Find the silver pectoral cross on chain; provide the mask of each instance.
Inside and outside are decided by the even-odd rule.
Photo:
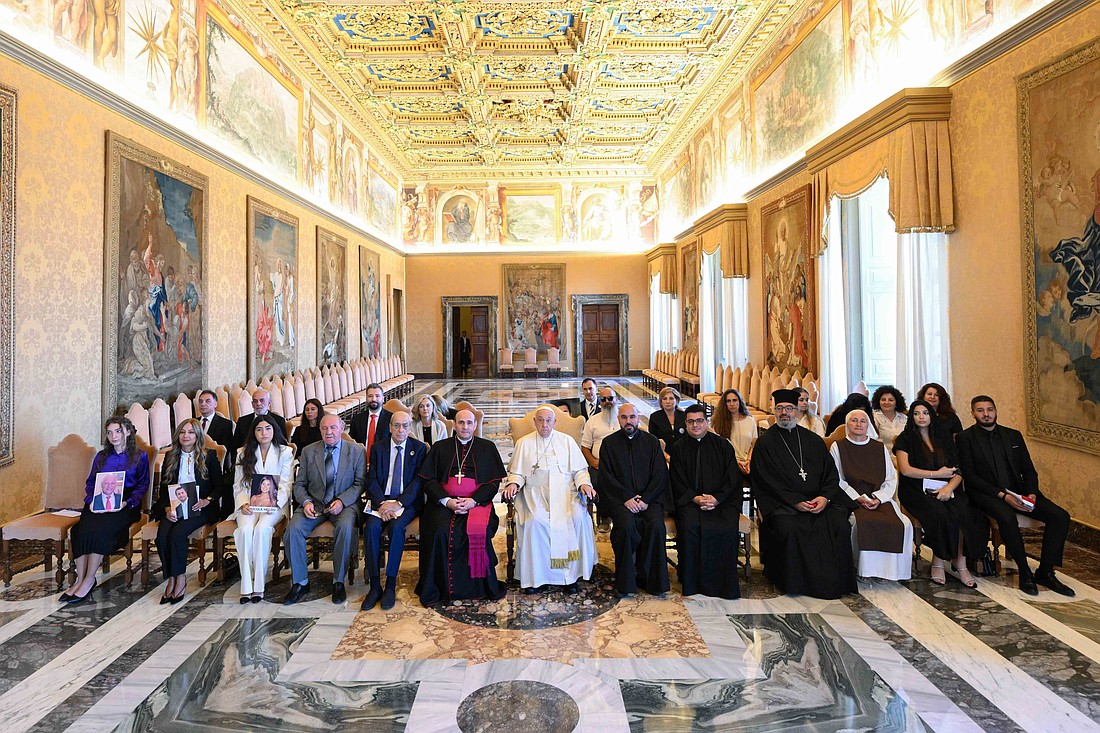
[[[800,468],[799,474],[803,481],[806,481],[808,475],[804,469],[805,468]]]

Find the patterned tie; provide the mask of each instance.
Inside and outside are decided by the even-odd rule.
[[[204,417],[202,420],[202,428],[205,434],[208,428],[208,418]]]
[[[395,460],[391,482],[387,492],[387,496],[392,496],[395,491],[400,491],[403,485],[403,465],[402,454],[403,444],[396,446],[397,452]]]
[[[333,490],[336,477],[336,467],[334,459],[334,452],[335,446],[326,446],[325,466],[326,484],[326,499]]]
[[[376,428],[376,415],[372,414],[370,416],[367,436],[366,451],[369,461],[369,455],[375,438]]]

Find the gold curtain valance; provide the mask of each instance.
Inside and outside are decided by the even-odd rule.
[[[671,294],[676,295],[678,291],[676,244],[663,244],[646,254],[649,270],[650,279],[655,275],[659,276],[658,290],[663,294]]]
[[[826,230],[830,201],[835,196],[848,198],[859,194],[884,174],[889,178],[891,211],[897,232],[934,231],[954,231],[953,186],[951,168],[951,148],[948,128],[951,94],[947,88],[904,89],[813,147],[807,152],[807,166],[812,178],[812,231],[819,234],[815,255],[821,255],[827,246]]]
[[[709,255],[720,250],[720,265],[724,278],[747,278],[749,274],[749,262],[748,209],[747,204],[724,204],[695,222],[692,230],[698,237],[702,253]]]

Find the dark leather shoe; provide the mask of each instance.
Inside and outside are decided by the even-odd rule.
[[[332,602],[335,604],[341,604],[346,602],[347,596],[345,586],[345,584],[341,582],[337,582],[333,584]]]
[[[1038,596],[1038,589],[1034,577],[1030,575],[1021,575],[1019,581],[1019,589],[1024,593],[1033,596]]]
[[[575,595],[578,591],[578,584],[576,582],[563,586],[563,590],[565,594],[570,595]]]
[[[58,599],[58,603],[67,603],[74,597],[67,592],[60,595]],[[162,599],[162,603],[164,602]]]
[[[293,584],[290,590],[285,597],[283,601],[283,605],[292,605],[298,603],[309,591],[309,585],[308,582],[305,584]]]
[[[184,601],[186,593],[181,593],[181,594],[170,599],[169,602],[171,605],[175,605]]]
[[[388,583],[382,594],[381,601],[381,610],[386,611],[390,610],[395,606],[396,600],[396,583]]]
[[[1075,591],[1056,578],[1055,573],[1052,571],[1048,573],[1036,573],[1033,581],[1037,584],[1042,585],[1059,594],[1070,597],[1075,597]]]
[[[383,594],[383,593],[380,583],[376,582],[372,582],[371,587],[361,604],[361,611],[370,611],[377,605]]]

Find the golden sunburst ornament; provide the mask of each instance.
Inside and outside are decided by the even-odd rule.
[[[159,81],[167,66],[167,55],[164,48],[159,41],[164,28],[157,30],[157,10],[147,7],[136,16],[130,15],[131,24],[130,29],[142,40],[142,46],[136,57],[139,58],[145,54],[147,66],[147,79],[150,85]]]
[[[893,0],[888,12],[884,13],[883,20],[884,24],[883,37],[884,45],[896,53],[900,51],[902,42],[908,39],[904,31],[904,26],[916,13],[911,0]]]

